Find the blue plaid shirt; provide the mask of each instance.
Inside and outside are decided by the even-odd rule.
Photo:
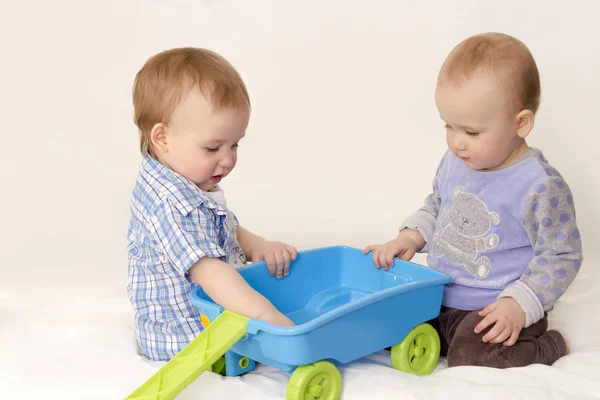
[[[137,341],[144,356],[152,360],[169,360],[192,340],[202,329],[198,310],[190,303],[189,294],[195,284],[186,272],[202,257],[216,257],[236,267],[245,264],[245,257],[236,238],[237,219],[231,213],[228,224],[228,210],[211,199],[192,182],[164,166],[152,158],[146,157],[142,162],[133,192],[130,223],[128,233],[128,272],[129,276],[128,295],[134,309]]]

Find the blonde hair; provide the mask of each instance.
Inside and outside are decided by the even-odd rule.
[[[499,76],[510,86],[511,92],[515,94],[515,106],[520,110],[527,109],[536,114],[540,103],[541,93],[540,77],[536,63],[531,53],[525,44],[510,35],[499,33],[485,33],[470,37],[458,44],[451,52],[442,66],[438,78],[438,86],[448,80],[457,83],[469,78],[477,71],[485,68],[495,73],[500,72]]]
[[[154,125],[158,123],[168,124],[176,107],[193,87],[197,87],[210,101],[214,110],[224,107],[236,109],[250,109],[250,102],[246,87],[239,74],[231,64],[221,56],[209,50],[198,48],[177,48],[164,51],[151,57],[136,75],[133,87],[134,121],[140,132],[140,149],[143,155],[149,155],[156,158],[150,139],[150,133]]]

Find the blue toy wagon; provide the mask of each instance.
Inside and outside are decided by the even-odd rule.
[[[391,346],[391,366],[402,371],[422,375],[431,373],[437,364],[440,350],[439,338],[435,330],[425,322],[437,317],[440,311],[444,285],[450,282],[449,276],[413,263],[396,259],[395,266],[388,270],[376,269],[369,254],[363,255],[360,249],[338,246],[300,252],[290,268],[289,276],[278,280],[269,274],[263,261],[238,270],[249,284],[273,303],[276,308],[288,316],[296,325],[292,327],[281,327],[259,320],[246,318],[225,310],[214,302],[197,286],[191,293],[192,303],[199,308],[206,329],[149,380],[127,399],[171,399],[206,369],[229,376],[235,376],[254,370],[256,361],[292,373],[287,390],[287,399],[339,399],[343,382],[337,367]]]

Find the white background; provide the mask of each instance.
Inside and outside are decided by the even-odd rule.
[[[140,159],[136,129],[132,121],[131,89],[133,78],[148,57],[169,47],[200,46],[220,52],[240,70],[250,91],[253,109],[250,126],[241,146],[238,166],[223,184],[231,206],[246,227],[269,238],[288,241],[300,248],[345,244],[359,247],[391,238],[401,220],[422,204],[445,146],[444,131],[432,98],[438,69],[452,47],[470,34],[501,30],[525,41],[537,59],[542,81],[542,105],[529,143],[542,149],[550,161],[562,172],[574,192],[586,259],[597,258],[599,185],[596,181],[597,164],[600,49],[599,2],[570,1],[569,8],[540,1],[251,1],[218,1],[150,0],[87,2],[66,1],[6,3],[2,11],[2,63],[0,76],[3,141],[1,151],[2,217],[0,265],[17,279],[32,278],[24,272],[44,275],[39,280],[61,277],[87,283],[110,277],[126,280],[126,235],[130,195]],[[582,271],[592,269],[586,262]]]
[[[140,159],[137,132],[132,120],[131,86],[135,75],[148,57],[167,48],[183,46],[205,47],[221,53],[240,71],[249,89],[254,110],[246,137],[240,145],[238,166],[223,183],[230,204],[244,226],[265,237],[289,242],[301,249],[337,244],[361,247],[393,238],[399,222],[422,204],[445,146],[444,131],[432,98],[438,69],[452,47],[469,35],[489,31],[505,32],[524,40],[536,58],[542,79],[542,103],[530,141],[559,169],[573,190],[586,259],[576,283],[565,296],[586,292],[594,299],[598,293],[596,263],[599,258],[598,183],[598,116],[600,85],[600,2],[588,0],[551,3],[543,0],[465,1],[320,1],[263,0],[31,1],[11,2],[2,0],[0,12],[0,181],[2,185],[0,200],[0,325],[9,333],[18,309],[31,311],[63,295],[62,307],[98,293],[113,299],[130,321],[126,292],[127,276],[126,239],[130,196]],[[44,293],[44,298],[31,297],[32,293]]]

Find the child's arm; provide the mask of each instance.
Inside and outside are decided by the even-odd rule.
[[[507,305],[512,302],[512,306],[503,307],[499,310],[483,312],[484,319],[478,328],[484,329],[497,321],[507,320],[507,327],[504,329],[493,327],[483,340],[495,337],[494,343],[499,343],[507,334],[506,329],[511,330],[510,340],[505,341],[506,346],[514,344],[521,328],[530,326],[543,318],[544,312],[552,309],[555,303],[569,287],[577,274],[582,261],[582,249],[580,235],[577,226],[572,194],[568,186],[561,177],[546,177],[543,182],[538,182],[531,191],[524,205],[523,220],[523,227],[527,233],[532,246],[532,258],[520,279],[510,285],[499,295],[499,299],[486,308],[502,303]],[[514,304],[519,305],[520,313],[515,312]]]
[[[432,184],[432,191],[425,200],[425,204],[418,210],[407,218],[400,227],[400,233],[405,229],[410,229],[418,232],[423,240],[423,244],[417,251],[428,252],[428,244],[432,241],[438,217],[440,216],[441,198],[439,182],[443,171],[445,162],[448,152],[446,152],[437,169],[435,177]]]
[[[364,248],[363,255],[373,251],[373,261],[377,269],[382,268],[386,270],[390,267],[394,265],[394,258],[397,257],[404,260],[409,261],[414,257],[415,253],[421,250],[425,245],[425,241],[419,231],[407,228],[400,231],[397,237],[389,241],[382,245],[371,245]]]
[[[167,198],[158,205],[154,215],[149,218],[148,228],[152,230],[166,257],[174,268],[183,276],[187,274],[217,303],[225,308],[251,318],[258,318],[279,325],[294,325],[291,321],[277,310],[268,300],[251,288],[238,272],[230,265],[219,259],[228,255],[215,241],[216,231],[202,212],[198,210],[187,211],[182,209],[171,199]]]
[[[394,264],[394,258],[399,257],[405,260],[410,260],[416,252],[426,252],[428,249],[428,244],[433,238],[436,223],[440,212],[441,200],[439,185],[439,181],[446,157],[449,152],[446,152],[439,165],[432,186],[432,191],[427,197],[425,201],[425,205],[407,218],[400,227],[398,236],[382,245],[370,245],[365,248],[364,253],[373,252],[373,259],[374,263],[377,268],[382,267],[386,269]]]
[[[237,232],[237,238],[239,243],[247,257],[253,262],[264,260],[271,274],[280,278],[289,274],[289,268],[291,261],[295,260],[297,256],[297,251],[295,247],[284,243],[273,241],[268,241],[244,228],[238,225]]]
[[[257,318],[277,325],[288,326],[295,325],[292,321],[276,309],[264,296],[252,289],[235,269],[217,258],[203,257],[192,266],[188,272],[192,279],[201,286],[204,291],[218,304],[227,309],[250,318]]]
[[[513,284],[501,293],[500,297],[513,297],[520,304],[527,315],[526,327],[540,320],[543,316],[544,312],[552,309],[555,303],[567,289],[575,278],[582,262],[582,246],[579,231],[577,225],[573,197],[569,187],[563,178],[556,177],[549,177],[535,185],[524,205],[523,220],[523,226],[529,237],[532,247],[532,257],[525,271],[518,281]]]

